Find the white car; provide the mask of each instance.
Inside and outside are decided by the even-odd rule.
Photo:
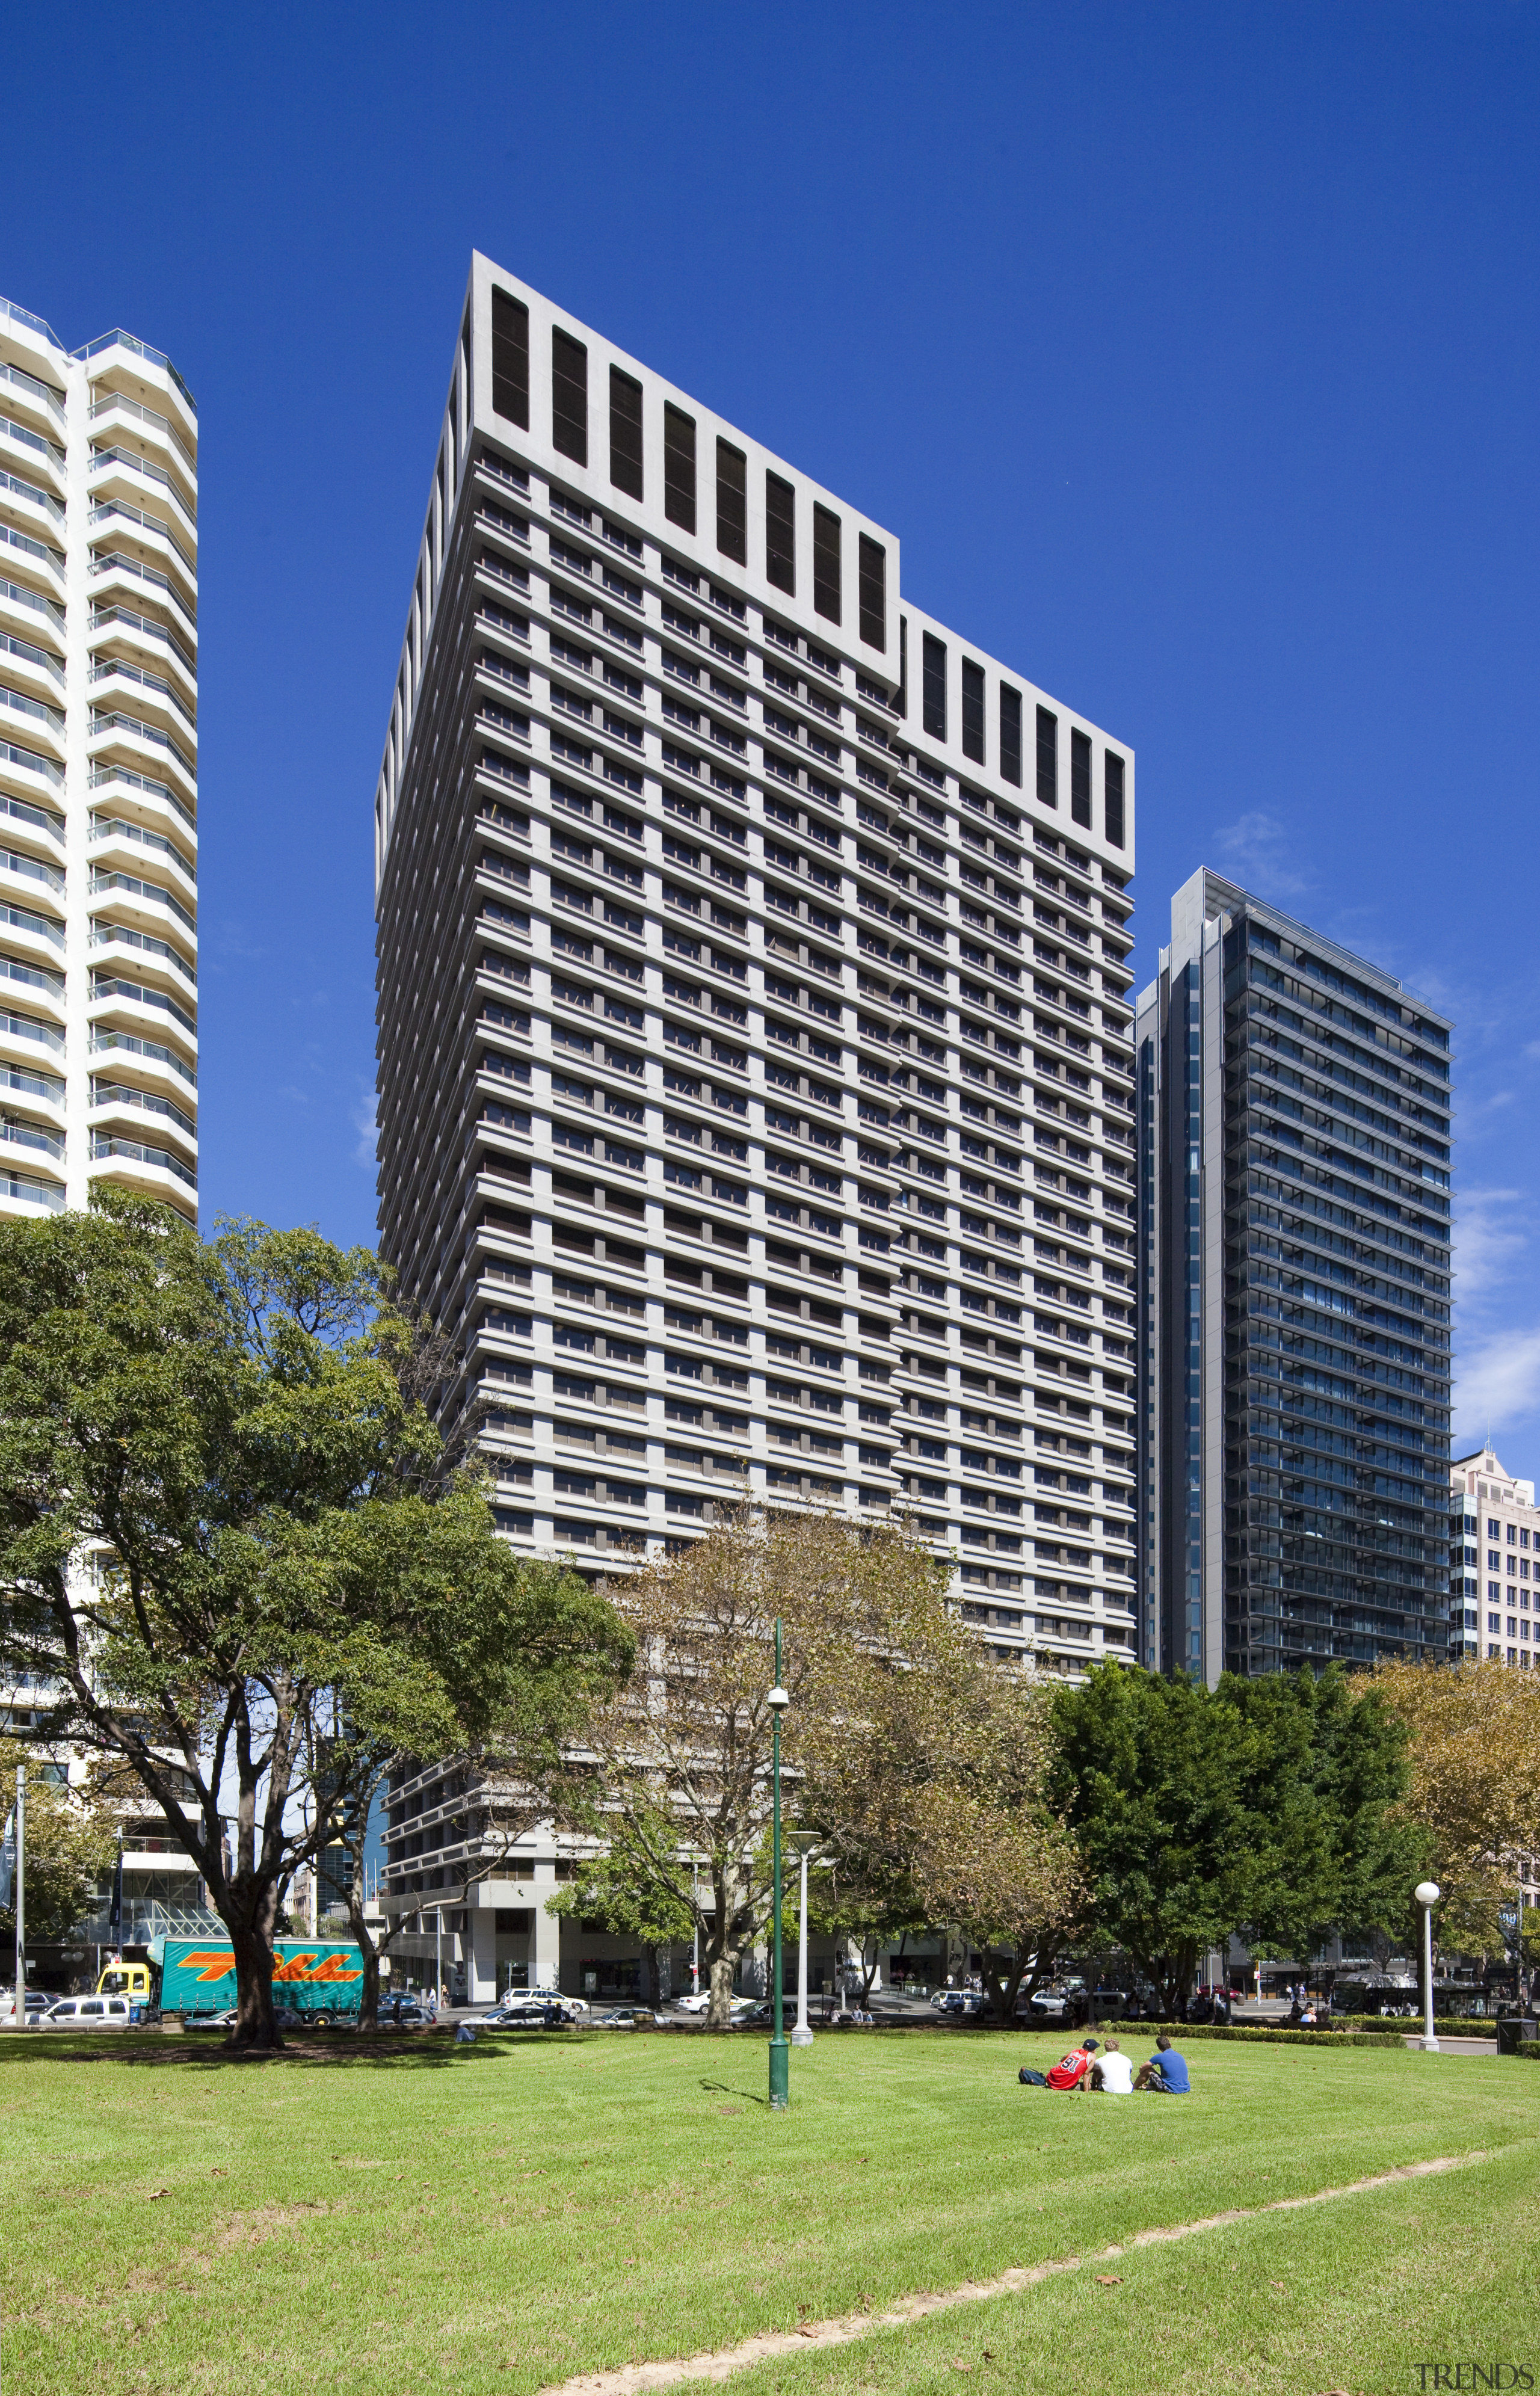
[[[130,2007],[127,1999],[120,1997],[81,1996],[61,1999],[44,2014],[35,2017],[36,2027],[42,2030],[90,2030],[126,2029],[129,2026]]]
[[[710,2008],[710,1991],[696,1991],[678,1998],[674,2003],[676,2011],[691,2015],[703,2015]]]

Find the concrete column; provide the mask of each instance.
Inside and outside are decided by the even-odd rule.
[[[543,1989],[557,1989],[560,1984],[560,1941],[561,1919],[546,1910],[545,1897],[555,1893],[553,1875],[548,1883],[538,1877],[531,1892],[531,1900],[534,1906],[530,1972],[532,1985]]]
[[[498,1994],[495,1947],[496,1910],[485,1905],[470,1908],[467,1918],[470,1927],[465,1942],[468,2003],[477,2004],[493,2002]]]

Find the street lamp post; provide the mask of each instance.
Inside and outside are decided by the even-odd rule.
[[[1438,1884],[1427,1880],[1416,1886],[1414,1895],[1423,1913],[1423,1976],[1425,2004],[1424,2034],[1421,2046],[1425,2052],[1440,2052],[1440,2043],[1435,2033],[1431,1929],[1431,1909],[1442,1894]]]
[[[790,2035],[790,2043],[803,2047],[813,2043],[813,2035],[807,2017],[808,1953],[807,1912],[807,1887],[809,1853],[804,1843],[800,1850],[799,1974],[799,1989],[796,2024]]]
[[[781,1682],[781,1623],[777,1617],[775,1627],[775,1684],[766,1699],[773,1715],[773,2018],[769,2055],[769,2102],[772,2110],[786,2110],[789,2104],[789,2046],[784,2033],[783,2001],[780,1779],[780,1720],[790,1699]]]

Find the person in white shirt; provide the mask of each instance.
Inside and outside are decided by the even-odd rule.
[[[1092,2089],[1120,2095],[1133,2093],[1133,2068],[1131,2058],[1122,2052],[1115,2040],[1109,2040],[1090,2076]]]

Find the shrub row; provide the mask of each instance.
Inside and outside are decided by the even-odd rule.
[[[1246,2043],[1304,2043],[1321,2046],[1371,2048],[1385,2043],[1384,2034],[1230,2025],[1145,2024],[1118,2025],[1110,2022],[1107,2028],[1136,2030],[1140,2039],[1165,2034],[1175,2041],[1209,2040]]]

